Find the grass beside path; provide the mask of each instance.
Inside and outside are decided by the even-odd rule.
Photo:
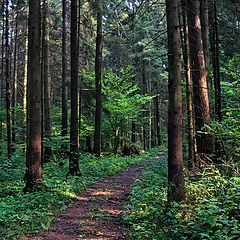
[[[202,174],[194,178],[185,178],[187,201],[181,204],[173,203],[171,205],[167,204],[167,156],[166,156],[148,164],[143,172],[143,176],[135,181],[134,187],[131,193],[131,204],[127,207],[127,213],[125,216],[125,222],[129,227],[129,233],[130,239],[139,240],[222,240],[240,240],[240,180],[239,176],[226,176],[213,166],[208,166]]]
[[[59,166],[58,162],[51,162],[44,165],[43,174],[43,187],[41,191],[34,193],[23,194],[24,180],[23,180],[25,168],[25,158],[21,152],[17,153],[11,160],[6,160],[0,159],[0,235],[1,240],[10,240],[19,239],[20,236],[27,234],[34,234],[40,231],[47,230],[59,211],[66,209],[76,198],[78,194],[86,189],[86,187],[108,176],[113,175],[152,156],[156,155],[157,151],[156,149],[144,155],[129,157],[122,157],[113,155],[99,159],[89,154],[80,154],[80,167],[83,177],[70,176],[66,178],[68,167],[67,160],[62,159],[63,166]]]

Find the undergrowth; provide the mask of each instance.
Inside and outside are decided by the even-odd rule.
[[[24,154],[19,151],[13,156],[11,160],[0,160],[0,240],[10,240],[17,239],[26,234],[35,234],[40,231],[47,230],[59,211],[67,208],[76,198],[77,194],[85,190],[86,187],[103,178],[116,173],[149,157],[156,152],[156,150],[144,155],[131,157],[121,157],[112,155],[107,157],[97,158],[89,154],[81,154],[79,161],[82,177],[72,176],[66,177],[68,170],[68,161],[63,158],[58,157],[58,161],[53,161],[44,165],[43,174],[43,186],[41,190],[35,193],[31,193],[23,194],[24,183],[25,159]],[[59,165],[59,160],[63,163]]]
[[[183,204],[172,203],[172,205],[167,204],[167,158],[165,157],[153,162],[148,165],[142,178],[136,180],[135,185],[131,194],[131,204],[127,206],[127,213],[125,216],[125,223],[129,225],[129,233],[130,239],[155,240],[201,240],[205,239],[218,240],[240,240],[240,181],[240,177],[226,177],[221,175],[219,171],[213,168],[206,169],[205,173],[200,177],[193,179],[186,179],[187,202]]]

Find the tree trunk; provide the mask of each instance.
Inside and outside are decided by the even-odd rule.
[[[88,135],[86,137],[86,151],[90,153],[92,153],[91,139],[91,137],[92,136]]]
[[[146,135],[147,135],[146,133],[146,129],[145,118],[146,118],[150,117],[148,116],[148,112],[146,111],[147,112],[143,112],[143,132],[142,137],[143,135],[143,141],[144,149],[145,151],[147,149],[147,145],[148,139]],[[146,77],[145,65],[145,61],[143,58],[142,65],[142,76],[143,90],[143,94],[147,94],[148,92],[148,87]]]
[[[28,78],[28,106],[27,111],[28,119],[27,143],[26,168],[26,185],[24,189],[24,193],[25,192],[37,191],[39,185],[42,178],[41,151],[41,124],[40,107],[41,97],[40,84],[41,80],[40,75],[40,0],[30,0],[29,3],[29,28],[28,26],[29,38],[28,65],[29,69]]]
[[[11,158],[12,150],[12,143],[11,124],[12,126],[11,117],[11,109],[10,111],[11,105],[11,97],[10,78],[9,59],[10,57],[9,52],[10,54],[9,45],[9,2],[10,1],[6,0],[6,25],[5,38],[5,42],[6,48],[5,46],[6,52],[5,60],[6,62],[6,106],[7,124],[7,134],[8,152],[8,156],[9,160]]]
[[[203,50],[201,29],[199,13],[198,2],[197,0],[187,0],[187,11],[189,31],[189,36],[190,52],[192,72],[193,90],[194,94],[195,114],[196,133],[197,149],[197,153],[212,153],[212,137],[208,134],[202,132],[205,125],[209,125],[210,121],[209,104],[208,94],[207,79],[207,73],[205,67],[204,53]]]
[[[190,171],[193,167],[196,160],[196,151],[197,153],[196,144],[196,139],[195,132],[193,114],[193,87],[191,75],[190,60],[189,38],[188,20],[187,15],[186,0],[182,0],[182,14],[183,18],[184,34],[184,61],[186,80],[186,85],[187,107],[187,111],[188,133],[188,168]]]
[[[214,3],[214,9],[213,13],[214,15],[213,38],[213,55],[214,59],[213,63],[214,75],[214,79],[215,97],[215,113],[219,121],[222,121],[221,106],[221,92],[220,67],[219,58],[220,54],[219,49],[219,40],[218,27],[217,12],[216,3]]]
[[[207,74],[207,78],[208,78],[209,62],[209,30],[208,32],[209,27],[208,18],[209,20],[208,11],[208,0],[200,0],[200,12],[201,26],[202,36],[203,46],[205,61],[205,66]]]
[[[169,100],[168,123],[168,201],[174,201],[178,202],[186,200],[185,194],[184,177],[183,170],[182,147],[182,108],[181,73],[181,56],[180,37],[180,33],[178,11],[178,0],[166,0],[167,21],[168,43],[168,57],[169,79]]]
[[[136,141],[136,124],[134,118],[132,121],[132,131],[131,140],[134,144]]]
[[[114,152],[113,150],[114,154],[117,154],[119,143],[119,128],[117,128],[115,129],[114,144]]]
[[[155,102],[155,112],[156,124],[157,140],[157,145],[160,146],[161,146],[162,142],[161,140],[160,129],[161,124],[160,121],[160,117],[159,102],[159,96],[157,96],[154,98]]]
[[[212,7],[211,5],[210,23],[211,22],[212,23],[210,27],[210,39],[212,56],[213,74],[214,83],[215,103],[215,115],[218,121],[222,121],[221,104],[221,90],[220,75],[220,71],[219,54],[220,56],[219,49],[219,44],[218,27],[217,12],[216,5],[214,2]],[[215,146],[216,158],[221,157],[223,148],[219,137],[216,137],[215,142]]]
[[[28,37],[26,34],[25,49],[25,59],[24,66],[25,64],[24,69],[24,77],[23,88],[24,86],[23,95],[23,106],[24,118],[24,122],[26,122],[26,118],[27,106],[27,84],[28,68]]]
[[[4,17],[2,20],[3,24],[2,29],[2,34],[1,32],[2,37],[1,50],[2,50],[1,53],[1,76],[0,91],[0,97],[1,101],[4,95],[4,90],[3,92],[4,86],[4,36],[5,30],[4,21]],[[2,10],[3,12],[4,6],[4,0],[2,3]],[[4,13],[0,13],[2,14]],[[2,105],[2,102],[1,103]]]
[[[77,107],[79,107],[78,112],[79,110],[79,122],[78,126],[79,130],[79,143],[81,147],[81,135],[82,121],[81,123],[82,115],[82,105],[83,97],[82,90],[80,89],[79,91],[79,98],[78,102],[79,106]],[[80,82],[82,82],[82,77],[80,77]],[[81,84],[80,83],[80,87],[81,88]]]
[[[66,4],[66,0],[62,0],[62,45],[62,129],[61,136],[65,138],[67,136],[68,118],[67,101],[68,103],[67,92],[67,87],[66,83],[67,77],[66,70],[67,72],[67,23]],[[63,143],[62,146],[65,150],[67,147],[67,145]]]
[[[79,131],[79,142],[81,145],[81,126],[82,110],[82,83],[83,79],[82,76],[80,76],[79,81],[80,81],[79,86],[80,84],[79,97],[79,103],[78,101],[79,107],[79,121],[79,127],[78,125]],[[78,59],[79,61],[80,51],[80,47],[81,31],[81,0],[78,0],[78,27],[77,45],[78,43],[77,48]]]
[[[52,153],[50,143],[51,145],[51,134],[52,130],[51,123],[50,102],[51,99],[50,94],[51,89],[49,69],[49,0],[44,0],[43,7],[43,55],[42,53],[43,61],[43,72],[44,94],[44,136],[45,140],[44,157],[44,162],[48,162],[50,159]]]
[[[18,90],[17,81],[18,76],[17,73],[18,66],[17,68],[18,60],[17,56],[18,44],[18,27],[19,15],[18,6],[17,9],[16,17],[15,30],[15,34],[14,39],[15,37],[14,46],[14,66],[13,83],[13,97],[12,108],[13,106],[12,113],[12,123],[13,127],[12,132],[12,140],[14,144],[16,141],[16,135],[15,126],[16,114],[17,96],[17,88]],[[13,151],[15,151],[15,148],[13,148]]]
[[[152,147],[152,141],[153,137],[152,132],[152,100],[150,100],[149,105],[148,119],[149,131],[148,130],[149,134],[148,132],[149,137],[148,141],[149,149],[153,148]],[[152,94],[151,83],[151,79],[149,75],[148,78],[149,76],[148,85],[148,92],[147,92],[150,97]]]
[[[95,120],[94,141],[93,153],[97,155],[98,156],[100,156],[101,148],[101,103],[101,78],[102,58],[103,39],[102,20],[102,5],[101,0],[98,1],[97,12],[97,29],[96,46],[95,67],[95,71],[96,91],[96,105]]]
[[[1,56],[2,54],[1,65],[2,69],[1,70],[1,81],[0,88],[1,86],[0,92],[1,96],[0,101],[1,106],[3,106],[3,101],[2,101],[4,97],[4,90],[3,92],[4,86],[4,38],[5,28],[4,23],[4,19],[3,17],[2,35],[2,39],[1,50],[2,48]],[[1,114],[0,119],[0,143],[2,142],[3,130],[3,118]],[[2,144],[0,144],[0,156],[2,153]],[[2,1],[2,11],[4,11],[4,1]]]
[[[78,38],[77,43],[77,48],[78,58],[79,56],[80,47],[81,31],[81,0],[78,0],[78,5],[77,7],[78,11],[78,15],[77,19],[78,17],[77,30],[77,40]]]
[[[71,3],[71,114],[70,137],[70,149],[69,170],[69,174],[74,175],[81,175],[79,167],[79,154],[78,131],[78,61],[77,44],[78,46],[77,39],[77,0],[72,0]]]

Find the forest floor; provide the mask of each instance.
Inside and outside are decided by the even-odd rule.
[[[107,178],[88,188],[87,190],[77,197],[78,200],[70,207],[61,213],[51,225],[48,231],[41,234],[39,236],[24,238],[26,240],[32,239],[37,240],[113,240],[111,239],[118,240],[129,239],[126,233],[126,229],[123,222],[124,207],[129,203],[128,195],[131,191],[131,187],[135,179],[140,176],[142,168],[149,162],[157,159],[163,156],[162,151],[157,157],[149,159],[126,170],[118,174]]]

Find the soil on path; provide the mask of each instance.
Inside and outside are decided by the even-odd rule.
[[[87,188],[87,191],[78,196],[78,200],[69,208],[61,213],[56,220],[52,224],[47,232],[43,233],[39,236],[31,239],[40,240],[114,240],[125,240],[129,239],[126,234],[122,218],[124,211],[124,206],[130,203],[127,196],[131,190],[131,186],[136,178],[141,172],[141,167],[150,161],[153,161],[161,157],[164,153],[160,153],[158,157],[147,160],[135,166],[129,168],[122,173],[113,176],[105,179],[91,187]]]

